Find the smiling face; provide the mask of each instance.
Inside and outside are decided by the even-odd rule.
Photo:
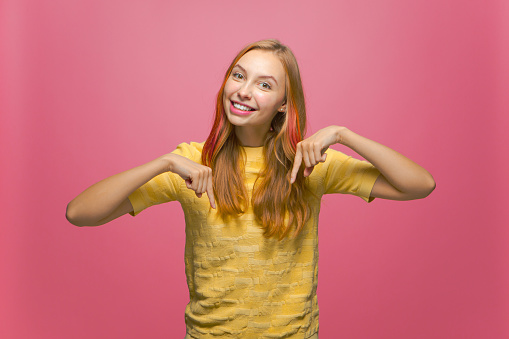
[[[285,85],[286,74],[280,59],[272,52],[261,50],[251,50],[241,57],[233,69],[225,84],[223,98],[224,110],[228,119],[235,127],[235,133],[243,146],[258,146],[262,145],[271,123],[275,115],[285,110]]]

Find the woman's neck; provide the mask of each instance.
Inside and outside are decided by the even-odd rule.
[[[270,126],[266,127],[267,126],[235,126],[235,133],[238,140],[241,146],[248,147],[259,147],[263,146],[266,139],[266,136],[269,130]]]

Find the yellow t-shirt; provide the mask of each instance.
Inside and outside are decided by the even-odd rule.
[[[263,236],[263,231],[254,219],[252,206],[241,216],[226,223],[216,215],[216,210],[211,209],[206,193],[198,199],[193,191],[187,188],[183,179],[175,173],[167,172],[156,176],[131,194],[129,198],[133,206],[133,217],[149,206],[171,201],[179,201],[184,211],[186,226],[185,267],[190,297],[190,301],[185,310],[185,318],[188,335],[194,338],[216,338],[220,336],[227,338],[307,338],[318,332],[317,276],[318,272],[318,219],[321,197],[325,194],[336,193],[353,194],[369,202],[374,199],[369,194],[380,172],[368,162],[355,159],[332,149],[328,149],[326,162],[316,165],[309,178],[309,188],[319,199],[310,199],[311,217],[299,235],[294,239],[268,239]],[[246,155],[245,176],[249,199],[252,193],[253,185],[263,165],[263,147],[243,147]],[[201,164],[202,143],[181,143],[174,152]]]

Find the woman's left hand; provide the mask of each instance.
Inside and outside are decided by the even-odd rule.
[[[330,126],[320,130],[308,138],[298,143],[291,176],[291,183],[294,183],[302,162],[304,162],[305,168],[304,173],[304,177],[308,176],[312,173],[314,166],[320,162],[325,162],[326,156],[325,152],[328,148],[330,146],[339,142],[339,130],[345,127],[334,126]]]

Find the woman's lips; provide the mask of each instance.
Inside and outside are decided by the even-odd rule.
[[[235,108],[232,101],[230,101],[230,110],[233,114],[240,115],[248,115],[254,112],[255,111],[245,111]]]

